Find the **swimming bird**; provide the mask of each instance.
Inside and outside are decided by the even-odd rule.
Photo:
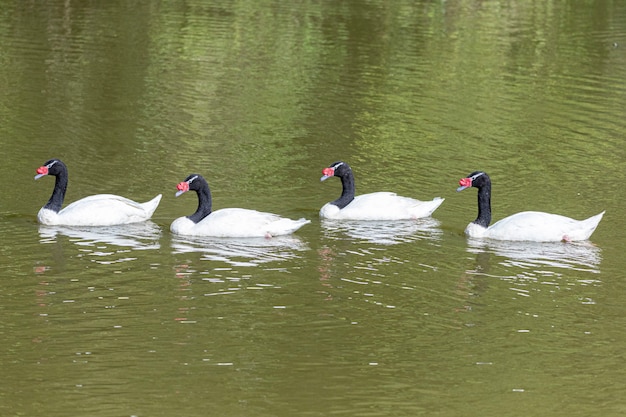
[[[534,211],[525,211],[511,215],[489,226],[491,219],[491,179],[484,171],[475,171],[459,181],[458,192],[470,187],[478,188],[478,217],[466,227],[465,232],[468,236],[478,238],[488,238],[500,240],[545,242],[552,241],[576,241],[588,239],[595,230],[606,211],[584,220],[577,220],[560,215]]]
[[[197,193],[199,203],[196,212],[191,215],[178,218],[172,222],[170,229],[173,233],[191,236],[234,237],[269,237],[291,234],[311,221],[303,218],[296,220],[282,217],[276,214],[241,208],[228,208],[212,211],[212,198],[209,186],[205,178],[198,174],[192,174],[177,185],[177,197],[188,191],[193,191]]]
[[[392,192],[377,192],[355,196],[355,184],[354,177],[351,167],[345,162],[339,161],[322,170],[321,182],[333,176],[340,177],[342,184],[342,193],[339,198],[324,205],[320,211],[320,217],[330,219],[361,220],[399,220],[416,219],[430,216],[443,202],[443,198],[437,197],[430,201],[422,201],[407,197],[400,196]]]
[[[101,194],[89,196],[74,202],[61,210],[68,185],[68,171],[66,166],[60,159],[51,159],[37,169],[37,175],[33,178],[36,180],[44,176],[51,175],[56,178],[52,194],[48,202],[39,211],[37,217],[39,222],[46,225],[85,226],[107,226],[134,223],[150,219],[159,204],[162,194],[158,195],[148,202],[138,203],[127,198],[110,194]]]

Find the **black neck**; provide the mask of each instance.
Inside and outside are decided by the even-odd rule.
[[[491,192],[491,182],[487,182],[478,189],[478,216],[473,223],[475,223],[486,228],[488,227],[491,221],[491,206],[490,202]]]
[[[198,223],[210,214],[212,210],[212,198],[211,194],[210,189],[206,181],[201,187],[201,188],[196,191],[198,196],[198,207],[195,213],[187,217],[195,223]],[[196,179],[197,182],[200,179]]]
[[[355,186],[353,172],[349,170],[340,177],[342,184],[342,192],[341,196],[337,199],[330,203],[338,206],[341,210],[348,205],[354,199],[355,193]]]
[[[63,170],[55,176],[55,186],[51,196],[44,208],[56,212],[60,212],[64,199],[68,183],[68,175],[67,170]]]

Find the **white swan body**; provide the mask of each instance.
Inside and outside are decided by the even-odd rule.
[[[411,220],[430,216],[443,202],[443,198],[437,197],[430,201],[422,201],[412,198],[400,196],[391,192],[378,192],[355,196],[354,176],[350,167],[347,163],[339,161],[332,164],[322,171],[321,182],[335,175],[342,180],[342,194],[339,199],[324,205],[320,211],[320,217],[328,219],[355,220]]]
[[[51,197],[47,204],[39,210],[37,218],[40,223],[45,225],[80,226],[109,226],[134,223],[150,219],[158,206],[162,196],[158,195],[148,202],[140,203],[118,195],[106,194],[93,195],[76,201],[61,210],[68,182],[67,167],[59,160],[54,159],[47,162],[37,170],[38,174],[34,179],[38,179],[46,175],[52,175],[56,177],[55,187]]]
[[[464,234],[474,238],[486,238],[498,240],[548,242],[587,240],[596,229],[605,212],[600,213],[585,220],[577,220],[560,215],[534,211],[526,211],[511,215],[489,226],[491,219],[491,206],[490,202],[491,190],[491,182],[489,177],[485,172],[477,171],[460,180],[457,192],[469,187],[478,187],[478,205],[479,211],[477,219],[467,225]]]
[[[210,191],[207,181],[201,176],[193,173],[184,181],[178,184],[177,196],[189,190],[195,190],[198,194],[199,203],[198,210],[192,215],[175,219],[169,228],[175,234],[191,236],[230,237],[242,238],[255,237],[270,237],[291,234],[310,221],[303,218],[296,220],[282,217],[276,214],[241,208],[232,208],[222,209],[212,212],[211,207],[212,203]]]
[[[100,194],[87,197],[72,203],[58,212],[43,207],[39,210],[37,218],[40,223],[46,225],[87,226],[108,226],[135,223],[150,219],[160,202],[162,195],[158,195],[148,202],[138,203],[127,198],[110,194]]]
[[[399,220],[416,219],[430,216],[443,202],[443,198],[438,197],[430,201],[422,201],[407,197],[400,196],[391,192],[377,192],[356,196],[346,207],[340,208],[332,203],[327,203],[320,209],[320,217],[328,219],[361,220]]]
[[[560,215],[542,212],[528,211],[512,215],[501,220],[486,228],[473,222],[468,225],[465,232],[468,236],[476,238],[487,238],[499,240],[548,242],[553,241],[574,241],[587,240],[595,230],[602,218],[605,212],[599,214],[584,220],[577,220]]]
[[[275,214],[240,208],[225,208],[213,212],[196,224],[187,217],[180,217],[173,221],[170,228],[172,232],[180,235],[222,237],[269,237],[290,234],[311,221],[305,219],[293,220]]]

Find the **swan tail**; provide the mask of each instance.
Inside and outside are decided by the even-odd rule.
[[[159,194],[156,196],[151,200],[147,202],[141,204],[141,205],[144,209],[145,210],[147,215],[147,219],[151,218],[158,206],[162,197],[162,194]]]
[[[587,240],[595,230],[599,224],[602,219],[604,214],[605,214],[605,211],[604,211],[600,213],[587,219],[583,220],[583,223],[587,226],[585,227],[588,231],[588,234],[586,238]]]
[[[576,230],[569,234],[563,237],[563,241],[586,240],[590,238],[590,237],[596,229],[606,211],[604,211],[596,215],[580,221],[580,227]]]
[[[436,197],[430,201],[426,201],[422,202],[414,207],[413,214],[413,218],[420,218],[429,216],[443,203],[445,199],[440,197]]]
[[[303,218],[296,220],[286,218],[282,218],[277,221],[272,223],[270,228],[268,228],[267,235],[272,236],[277,236],[290,234],[296,231],[300,228],[306,224],[310,223],[310,220]]]

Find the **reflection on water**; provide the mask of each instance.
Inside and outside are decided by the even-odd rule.
[[[530,242],[487,241],[476,239],[468,239],[468,252],[477,254],[492,253],[505,259],[500,261],[502,265],[524,269],[530,269],[537,273],[542,273],[541,268],[552,268],[567,269],[586,272],[599,273],[599,265],[601,261],[601,249],[589,242],[564,243],[560,242],[548,242],[544,243]]]
[[[97,246],[101,244],[113,245],[136,250],[159,249],[160,245],[159,241],[161,234],[161,229],[154,223],[150,221],[137,223],[103,227],[89,227],[39,226],[40,243],[52,243],[57,241],[59,235],[69,237],[70,241],[79,246]]]
[[[431,291],[428,282],[439,267],[440,241],[445,238],[439,222],[431,218],[416,221],[382,222],[370,221],[364,222],[352,221],[322,220],[321,225],[325,243],[317,251],[318,260],[317,269],[319,283],[321,287],[318,291],[326,301],[337,301],[341,303],[356,301],[387,309],[394,309],[399,305],[408,306],[411,311],[414,307],[414,296],[417,291]]]
[[[72,247],[72,245],[67,245],[67,240],[76,246],[77,258],[85,258],[102,265],[108,265],[135,261],[139,259],[133,251],[156,250],[160,248],[161,229],[153,221],[106,227],[85,227],[39,226],[40,244],[55,244],[57,248]],[[55,253],[55,257],[60,264],[65,264],[63,251]],[[45,272],[48,267],[37,264],[35,268],[38,273]]]
[[[173,236],[171,244],[173,254],[200,255],[200,260],[195,256],[186,256],[177,263],[174,269],[176,278],[180,281],[181,300],[191,299],[200,293],[207,297],[232,295],[247,290],[264,290],[281,287],[275,273],[288,271],[297,259],[301,258],[300,252],[308,251],[308,246],[297,236],[289,235],[270,238],[230,238]],[[276,261],[277,265],[267,266],[261,269],[270,273],[265,280],[253,275],[251,272],[238,267],[255,267]]]
[[[593,285],[601,282],[595,277],[590,277],[586,274],[600,274],[601,250],[589,242],[564,243],[558,242],[519,242],[489,241],[469,239],[467,251],[476,255],[476,264],[474,269],[466,271],[466,275],[478,275],[494,277],[516,283],[510,290],[521,296],[528,297],[531,290],[519,288],[531,284],[538,284],[547,285],[554,289],[575,285]],[[505,267],[502,271],[499,267]]]
[[[274,237],[270,239],[262,238],[248,238],[244,239],[234,238],[184,237],[178,236],[173,237],[171,245],[174,254],[196,252],[202,254],[204,260],[219,261],[224,262],[233,266],[256,266],[267,262],[291,260],[301,257],[297,253],[308,250],[308,246],[296,235]]]
[[[528,317],[537,318],[540,309],[553,305],[567,304],[563,300],[576,299],[580,305],[596,304],[593,287],[598,287],[601,282],[598,278],[602,259],[601,249],[589,242],[566,243],[558,242],[513,242],[477,239],[468,239],[466,251],[475,256],[470,266],[461,275],[457,282],[456,295],[465,302],[457,307],[458,312],[474,312],[476,307],[483,312],[487,309],[484,299],[499,299],[492,295],[502,291],[512,294],[512,298]],[[476,326],[476,317],[467,317],[464,325],[468,327]],[[538,305],[526,304],[529,296],[540,300]],[[500,299],[494,306],[501,308],[508,304]],[[569,294],[576,293],[575,299]],[[525,333],[529,330],[518,330]]]
[[[334,220],[323,219],[321,223],[325,237],[332,240],[344,240],[346,235],[358,241],[387,245],[409,242],[423,239],[440,240],[443,232],[439,229],[440,222],[432,218],[424,218],[424,219],[400,221],[389,222],[383,221],[356,221]]]

